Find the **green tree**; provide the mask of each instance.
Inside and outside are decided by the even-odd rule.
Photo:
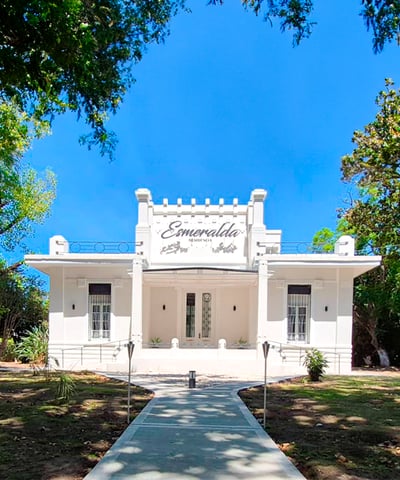
[[[400,365],[400,348],[398,342],[400,334],[400,259],[384,256],[381,266],[367,273],[356,279],[354,290],[354,316],[353,343],[355,364],[362,365],[365,358],[370,357],[381,365],[386,367],[388,359],[391,364]]]
[[[393,80],[387,79],[385,89],[378,94],[376,101],[378,111],[374,121],[365,126],[364,131],[356,131],[353,136],[353,142],[356,146],[352,153],[342,158],[342,172],[344,181],[356,186],[358,195],[352,206],[342,213],[343,217],[353,228],[358,238],[363,240],[363,248],[383,256],[382,266],[358,280],[355,291],[355,313],[356,331],[361,331],[364,326],[367,330],[374,348],[379,355],[384,354],[383,350],[388,350],[392,361],[400,363],[400,349],[395,339],[400,337],[400,90],[395,90]]]
[[[0,336],[2,340],[0,344],[0,359],[6,348],[8,339],[14,336],[19,336],[26,330],[33,326],[41,324],[47,320],[47,298],[36,279],[22,275],[16,272],[10,272],[3,268],[0,271]]]
[[[382,255],[383,259],[380,267],[355,280],[354,301],[354,349],[357,363],[361,363],[364,357],[368,355],[377,354],[382,362],[388,352],[392,362],[400,365],[400,347],[397,340],[400,336],[400,90],[395,90],[392,80],[386,80],[385,89],[378,94],[376,101],[378,111],[374,120],[361,131],[356,131],[353,136],[354,151],[342,158],[342,168],[343,180],[353,186],[357,196],[348,207],[340,210],[340,218],[335,232],[323,229],[314,236],[314,249],[318,251],[331,251],[334,241],[342,234],[351,234],[356,236],[356,249],[365,254],[372,253]]]

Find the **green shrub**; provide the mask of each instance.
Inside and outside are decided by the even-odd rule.
[[[47,359],[48,339],[48,329],[46,324],[41,324],[40,326],[36,326],[23,337],[16,347],[16,353],[19,360],[28,362],[32,364],[45,364]]]
[[[322,352],[315,348],[313,348],[307,352],[303,363],[307,370],[309,377],[311,381],[319,381],[325,372],[326,367],[328,366],[328,362]]]
[[[16,351],[16,347],[15,343],[13,339],[9,339],[8,338],[6,347],[2,356],[0,360],[7,362],[11,362],[16,360],[17,356]],[[2,341],[2,339],[0,339],[0,344]]]

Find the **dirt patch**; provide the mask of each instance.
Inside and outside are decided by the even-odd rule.
[[[266,430],[281,449],[292,461],[308,480],[400,480],[400,411],[399,407],[400,387],[400,372],[391,372],[390,376],[328,377],[321,383],[305,383],[304,379],[268,386],[267,394]],[[264,391],[262,386],[241,391],[240,396],[257,419],[262,423]]]
[[[24,364],[19,362],[4,362],[0,361],[0,369],[5,370],[15,370],[13,369],[22,370],[29,370],[30,368],[28,364]]]

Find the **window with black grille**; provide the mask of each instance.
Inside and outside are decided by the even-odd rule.
[[[89,339],[110,339],[111,302],[111,284],[107,283],[89,283]]]
[[[310,317],[311,299],[311,285],[289,285],[288,288],[287,315],[288,326],[287,331],[287,338],[289,342],[308,342]]]

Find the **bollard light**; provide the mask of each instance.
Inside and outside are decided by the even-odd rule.
[[[189,373],[189,388],[195,388],[196,386],[196,371],[192,370],[190,370]]]

